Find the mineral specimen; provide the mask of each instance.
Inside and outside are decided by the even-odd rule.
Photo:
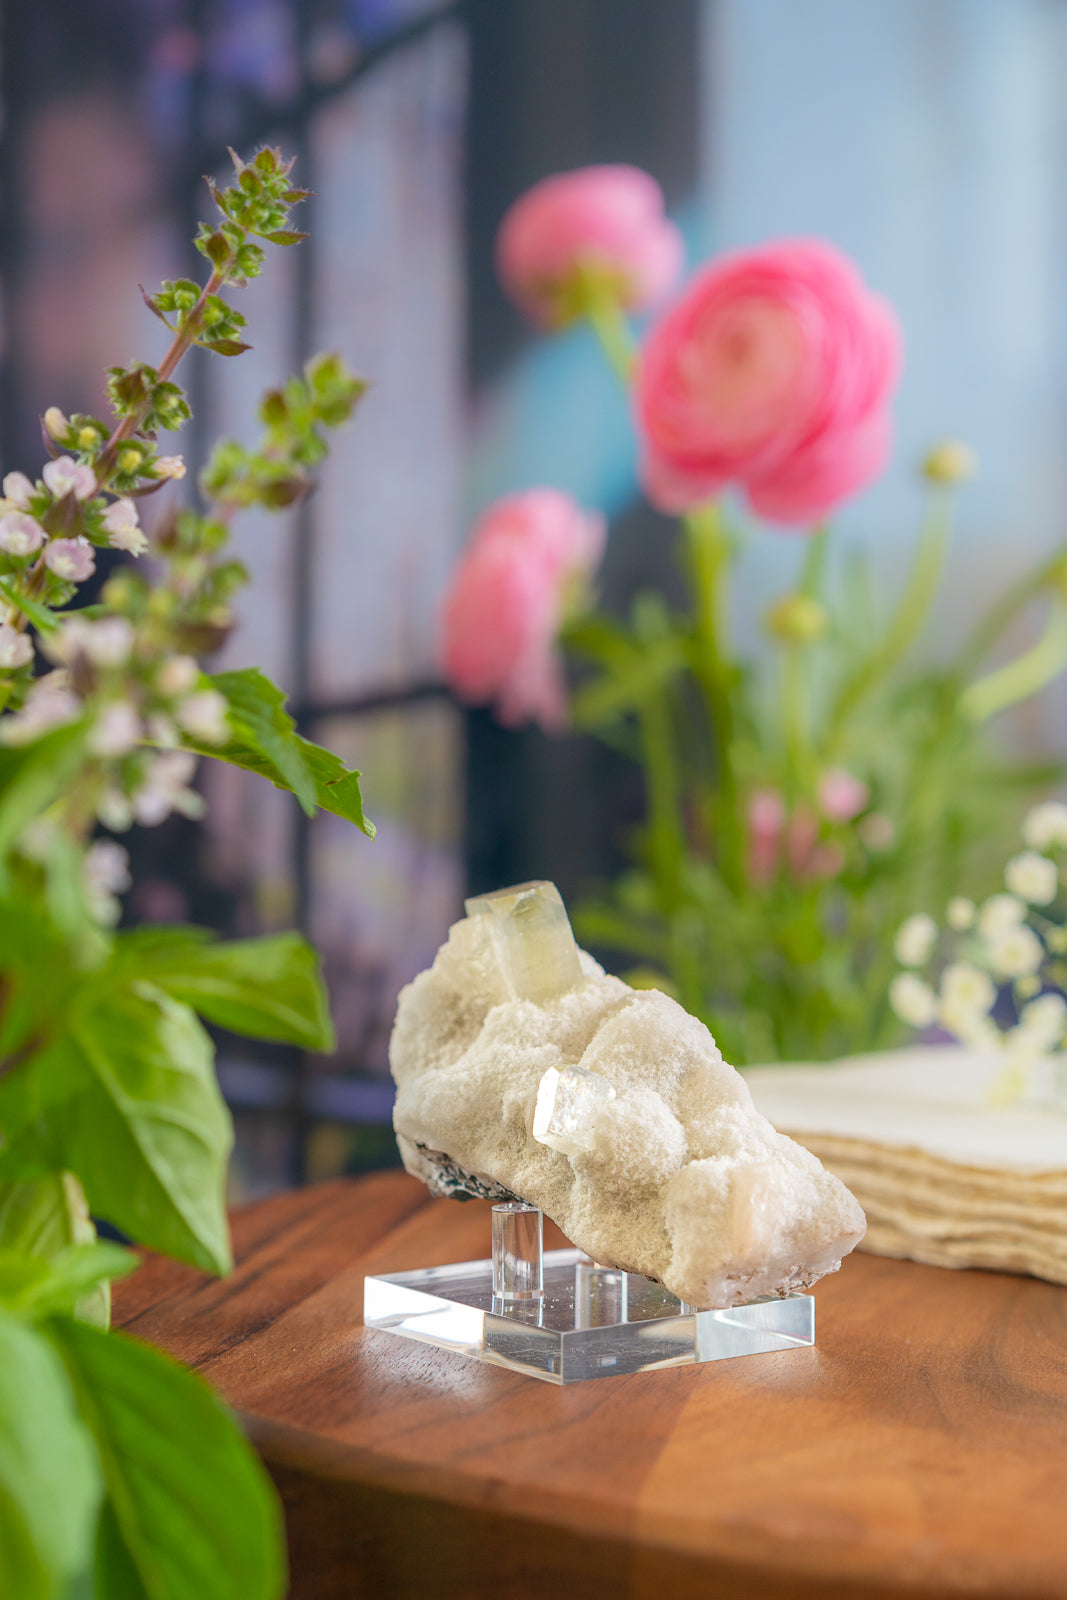
[[[744,1079],[724,1062],[708,1030],[673,1000],[655,990],[634,991],[577,948],[561,898],[552,884],[535,882],[472,899],[433,963],[401,993],[389,1056],[398,1088],[394,1120],[404,1165],[437,1193],[521,1198],[552,1217],[574,1244],[598,1261],[657,1279],[681,1299],[700,1307],[722,1307],[801,1290],[837,1267],[864,1234],[864,1215],[850,1192],[814,1156],[774,1129],[755,1109]]]

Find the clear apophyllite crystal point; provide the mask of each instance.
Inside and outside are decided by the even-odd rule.
[[[561,1070],[549,1067],[539,1083],[531,1132],[536,1141],[569,1156],[595,1148],[595,1120],[597,1112],[616,1098],[616,1089],[601,1075],[575,1065]]]
[[[545,1004],[583,983],[576,945],[564,904],[555,885],[547,881],[533,881],[465,900],[467,915],[486,917],[500,972],[511,998]]]

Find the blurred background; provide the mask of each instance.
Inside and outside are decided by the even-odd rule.
[[[355,426],[341,438],[311,502],[285,517],[245,516],[237,543],[255,581],[223,665],[260,665],[288,688],[301,729],[363,770],[374,844],[327,814],[308,824],[290,798],[231,768],[210,771],[206,823],[171,822],[134,839],[133,920],[193,919],[239,934],[300,924],[322,949],[341,1043],[329,1060],[221,1041],[220,1077],[237,1119],[236,1196],[394,1161],[386,1048],[398,989],[431,960],[467,893],[546,875],[570,898],[614,872],[642,802],[639,774],[593,742],[510,732],[453,704],[435,668],[439,599],[472,516],[495,495],[547,482],[612,516],[604,599],[619,609],[642,583],[674,586],[667,525],[639,501],[626,406],[586,332],[534,340],[496,286],[491,259],[495,227],[511,198],[544,174],[594,161],[631,161],[655,174],[689,243],[690,266],[722,247],[814,233],[838,243],[897,308],[908,344],[894,468],[841,516],[839,544],[866,542],[888,587],[910,554],[921,506],[915,464],[928,444],[950,433],[976,447],[983,470],[965,495],[937,638],[949,645],[982,605],[1062,533],[1067,507],[1067,4],[1053,0],[465,0],[7,0],[2,45],[2,467],[35,470],[42,454],[36,417],[47,406],[102,412],[106,366],[160,353],[162,336],[135,287],[197,270],[189,240],[208,208],[202,175],[226,170],[225,150],[280,142],[315,195],[300,222],[312,240],[268,258],[268,272],[241,297],[255,350],[235,362],[203,357],[186,368],[196,419],[179,446],[194,471],[218,433],[253,438],[256,397],[319,348],[337,348],[372,384]],[[743,554],[741,638],[797,571],[800,552],[787,536],[764,534]],[[1006,735],[1016,747],[1064,750],[1062,687],[1022,706]]]

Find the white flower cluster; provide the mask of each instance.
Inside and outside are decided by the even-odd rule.
[[[1060,960],[1067,950],[1067,930],[1053,912],[1062,884],[1061,861],[1067,849],[1067,805],[1049,801],[1032,809],[1023,821],[1022,836],[1026,849],[1009,859],[1004,872],[1005,889],[977,905],[963,897],[952,898],[945,911],[946,932],[955,938],[954,958],[943,966],[936,986],[919,973],[935,960],[944,934],[925,912],[908,917],[898,930],[893,951],[902,969],[890,983],[889,1002],[899,1018],[916,1029],[938,1025],[966,1045],[990,1051],[1004,1051],[1015,1069],[1059,1048],[1067,1034],[1067,1002],[1060,990],[1067,986],[1067,965]],[[1014,1011],[1015,1019],[1001,1027],[993,1014],[1004,989],[1011,988],[1003,997],[1005,1011]]]

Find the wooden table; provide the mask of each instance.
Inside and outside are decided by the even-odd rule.
[[[857,1254],[817,1289],[817,1347],[559,1388],[360,1327],[363,1275],[487,1255],[490,1230],[486,1204],[430,1200],[421,1185],[396,1172],[280,1195],[234,1214],[237,1271],[221,1283],[153,1258],[116,1290],[116,1320],[203,1371],[241,1413],[287,1504],[294,1599],[577,1600],[838,1600],[847,1596],[980,1596],[1005,1600],[1067,1597],[1067,1290],[1016,1276],[947,1271]]]

